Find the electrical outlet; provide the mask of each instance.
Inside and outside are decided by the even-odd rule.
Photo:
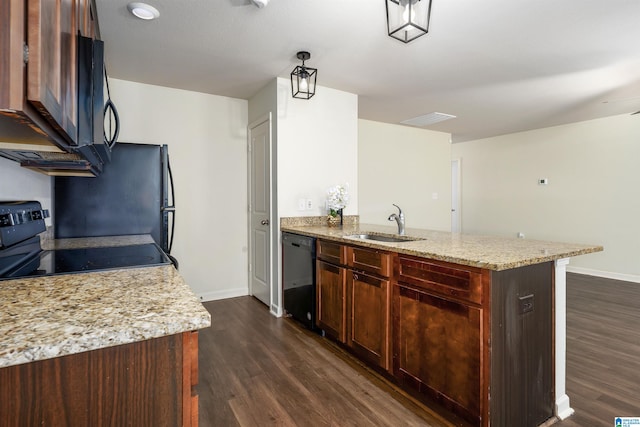
[[[517,237],[523,239],[525,238],[525,234],[522,232],[518,232],[517,235]]]
[[[307,199],[306,202],[306,209],[308,210],[312,210],[313,206],[312,201],[312,199]]]
[[[298,210],[301,211],[305,210],[306,208],[306,203],[305,199],[302,199],[302,198],[298,200]]]
[[[548,179],[546,178],[542,178],[538,180],[538,184],[541,185],[548,185]]]

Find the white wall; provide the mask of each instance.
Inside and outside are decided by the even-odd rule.
[[[53,215],[52,204],[52,179],[48,176],[22,167],[16,162],[0,157],[0,200],[5,201],[28,200],[34,200],[39,201],[44,209],[49,209]],[[51,226],[52,222],[52,218],[48,218],[45,222],[47,226]]]
[[[110,81],[112,98],[118,109],[122,124],[119,140],[125,142],[168,144],[176,190],[176,228],[172,254],[179,260],[181,273],[196,294],[207,300],[248,294],[247,265],[247,153],[246,146],[247,128],[247,101],[224,97],[112,79]]]
[[[495,234],[515,237],[518,232],[523,232],[527,238],[604,245],[604,252],[576,257],[570,263],[576,271],[630,280],[640,279],[640,178],[638,163],[640,159],[640,116],[623,115],[595,120],[507,135],[452,145],[452,156],[462,158],[462,226],[465,233]],[[550,181],[546,187],[537,183],[539,178],[546,178]]]
[[[387,219],[390,214],[397,211],[393,204],[400,205],[405,215],[406,227],[422,228],[449,231],[451,226],[451,170],[450,166],[451,154],[450,135],[446,133],[364,120],[359,120],[358,152],[359,210],[361,223],[392,225]]]
[[[345,211],[346,216],[358,214],[357,140],[357,95],[319,86],[314,97],[309,100],[292,99],[289,80],[278,78],[264,88],[249,101],[249,124],[271,112],[273,133],[272,138],[274,161],[271,172],[274,176],[274,196],[277,201],[274,211],[276,218],[272,218],[273,230],[273,251],[271,303],[272,313],[282,315],[280,230],[279,221],[280,217],[318,216],[327,214],[325,204],[327,189],[333,185],[349,183],[350,202]],[[300,199],[311,200],[312,208],[300,210],[298,203]]]
[[[349,184],[350,202],[344,211],[345,215],[358,215],[358,117],[358,102],[357,95],[319,86],[314,97],[309,100],[294,99],[291,95],[290,80],[278,79],[278,107],[277,122],[278,168],[277,177],[279,213],[281,217],[316,216],[327,214],[325,203],[328,189],[337,184]],[[300,198],[312,200],[312,210],[298,210],[298,202]]]

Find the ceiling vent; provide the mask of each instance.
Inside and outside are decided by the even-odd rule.
[[[425,127],[433,124],[455,118],[458,116],[442,113],[437,112],[433,112],[425,115],[420,116],[410,119],[402,121],[401,124],[419,127]]]

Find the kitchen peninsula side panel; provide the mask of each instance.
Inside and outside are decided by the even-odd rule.
[[[179,334],[7,367],[0,369],[0,427],[24,427],[48,425],[88,426],[136,425],[141,426],[197,426],[197,396],[193,387],[197,381],[197,331]]]

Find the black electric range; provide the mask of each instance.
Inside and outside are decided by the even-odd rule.
[[[76,273],[95,271],[172,264],[171,260],[156,243],[149,243],[117,246],[45,250],[41,249],[39,236],[33,234],[45,231],[44,220],[48,215],[47,210],[42,210],[38,202],[13,202],[9,204],[0,202],[0,280],[13,278]]]

